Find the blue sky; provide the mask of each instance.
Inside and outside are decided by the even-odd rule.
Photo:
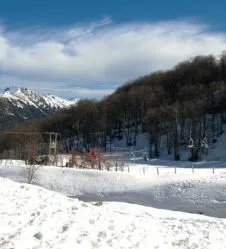
[[[78,22],[98,20],[105,16],[111,16],[116,22],[135,21],[153,21],[190,18],[196,19],[203,22],[207,22],[225,30],[224,24],[226,20],[225,12],[226,2],[223,0],[211,1],[213,0],[192,0],[188,1],[178,0],[116,0],[112,1],[102,0],[49,0],[22,0],[18,1],[12,0],[1,0],[0,5],[1,18],[9,24],[16,25],[59,25],[69,25]]]
[[[73,0],[41,0],[37,1],[25,0],[0,0],[0,83],[2,87],[9,85],[19,85],[29,87],[41,91],[48,92],[67,97],[95,97],[99,98],[110,93],[118,86],[141,75],[157,70],[170,68],[182,60],[198,55],[214,54],[218,56],[226,47],[226,17],[225,13],[226,2],[222,0],[214,1],[207,0],[173,1],[129,0],[113,1],[101,0],[97,1],[85,0],[81,1]]]

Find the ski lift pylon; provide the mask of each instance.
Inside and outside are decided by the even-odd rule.
[[[148,154],[146,148],[145,148],[144,152],[143,157],[145,161],[148,161]]]
[[[133,149],[131,145],[130,157],[131,159],[135,158],[135,152],[134,154]]]

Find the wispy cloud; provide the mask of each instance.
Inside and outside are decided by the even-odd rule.
[[[220,54],[226,47],[226,34],[222,33],[215,33],[209,30],[207,26],[187,21],[178,21],[151,23],[136,23],[114,24],[110,18],[105,18],[97,22],[76,25],[68,27],[52,28],[44,28],[36,27],[18,30],[7,30],[7,27],[0,27],[0,81],[2,86],[18,84],[37,89],[44,88],[52,89],[52,91],[61,90],[63,95],[68,96],[78,95],[90,97],[101,96],[110,92],[118,85],[142,75],[161,69],[168,69],[183,60],[197,55]],[[70,84],[70,90],[66,90]]]
[[[40,90],[47,93],[50,92],[59,96],[64,96],[68,97],[73,96],[73,98],[90,98],[88,99],[96,98],[100,98],[102,97],[110,94],[113,93],[114,89],[108,88],[95,89],[91,88],[79,87],[66,88],[68,87],[56,88],[46,88],[44,87],[39,89]]]

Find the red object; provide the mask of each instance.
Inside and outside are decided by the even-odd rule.
[[[89,154],[91,161],[91,167],[92,169],[95,168],[96,161],[97,155],[96,151],[93,149],[94,150],[90,150]]]
[[[72,152],[72,161],[75,161],[76,159],[76,152]]]
[[[92,159],[96,159],[97,155],[96,151],[95,150],[91,150],[90,152],[90,156]]]

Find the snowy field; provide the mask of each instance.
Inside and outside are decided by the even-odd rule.
[[[213,218],[199,215],[168,211],[117,202],[105,203],[99,206],[94,204],[81,202],[76,199],[72,199],[51,191],[31,185],[17,183],[0,177],[0,182],[1,186],[0,191],[0,249],[42,249],[46,248],[63,249],[80,248],[85,249],[98,248],[105,249],[110,248],[121,249],[126,248],[135,249],[150,249],[154,248],[169,249],[198,249],[222,249],[226,248],[226,219]]]
[[[175,175],[175,167],[163,167],[158,166],[160,174],[158,176],[156,172],[157,167],[150,167],[139,165],[130,167],[130,172],[113,172],[89,170],[84,170],[46,166],[40,168],[34,180],[34,183],[45,188],[62,194],[69,197],[76,198],[86,201],[112,201],[132,203],[164,209],[209,215],[215,217],[226,218],[226,169],[222,168],[216,168],[214,175],[211,168],[196,168],[193,175],[191,168],[177,168],[177,172]],[[4,165],[0,167],[0,177],[8,178],[15,181],[22,182],[26,182],[26,171],[24,166]],[[145,168],[145,174],[143,174],[143,168]]]
[[[0,162],[0,249],[64,249],[76,248],[80,249],[103,248],[127,249],[131,248],[150,249],[154,248],[165,249],[185,248],[220,249],[226,249],[226,162],[202,162],[198,163],[182,162],[172,162],[164,160],[152,160],[145,164],[138,160],[128,164],[122,172],[90,170],[58,167],[50,166],[42,166],[37,172],[33,180],[34,185],[25,184],[27,177],[26,167],[22,161],[4,161]]]

